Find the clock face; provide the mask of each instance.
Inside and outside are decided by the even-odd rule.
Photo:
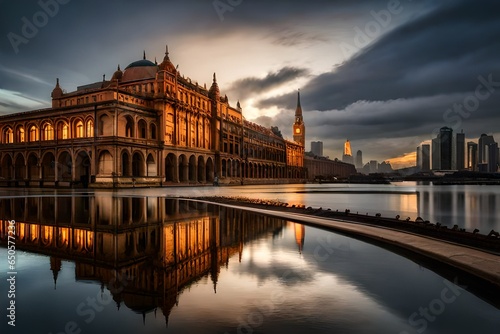
[[[295,131],[296,134],[300,134],[301,131],[300,128],[296,128]]]

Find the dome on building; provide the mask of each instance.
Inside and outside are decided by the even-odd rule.
[[[143,60],[139,60],[132,63],[127,66],[126,69],[138,67],[144,67],[157,66],[156,64],[146,59],[141,59]]]
[[[146,79],[155,78],[156,74],[158,70],[158,65],[146,59],[145,52],[143,59],[134,62],[128,65],[123,73],[122,82],[139,80]]]

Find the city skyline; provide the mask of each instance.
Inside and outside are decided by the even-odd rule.
[[[498,144],[492,135],[483,134],[478,138],[465,141],[466,135],[463,131],[455,133],[449,127],[443,127],[435,138],[425,141],[417,147],[416,154],[416,165],[419,170],[423,172],[442,170],[448,170],[465,171],[463,170],[488,172],[493,173],[498,171],[500,154],[498,150]],[[430,167],[432,162],[432,169]]]
[[[476,140],[482,132],[500,138],[498,108],[500,104],[500,66],[495,58],[500,50],[498,4],[485,0],[480,7],[469,1],[446,1],[436,5],[430,1],[363,1],[353,4],[347,1],[307,3],[299,2],[262,2],[192,1],[188,5],[167,1],[148,1],[138,4],[115,2],[100,3],[47,0],[13,4],[2,1],[0,56],[0,113],[4,114],[49,107],[51,93],[57,76],[66,90],[71,91],[79,86],[111,77],[119,62],[122,68],[141,57],[144,50],[148,59],[162,61],[165,43],[170,46],[172,60],[182,75],[210,86],[212,73],[216,71],[222,95],[226,93],[232,106],[239,100],[246,119],[267,126],[278,126],[284,136],[291,139],[297,88],[301,90],[303,117],[307,127],[306,148],[313,141],[323,141],[326,156],[341,159],[343,142],[349,137],[352,147],[363,150],[365,160],[389,161],[395,168],[415,165],[415,148],[422,142],[435,136],[439,127],[450,126],[456,134],[463,128],[467,140]]]

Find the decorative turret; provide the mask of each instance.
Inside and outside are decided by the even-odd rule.
[[[214,72],[213,78],[213,82],[211,87],[210,88],[209,93],[209,97],[214,100],[217,101],[219,101],[220,97],[220,91],[217,82],[216,78],[216,74]]]
[[[53,257],[50,257],[50,269],[53,273],[54,287],[55,290],[56,288],[56,287],[58,275],[61,269],[62,265],[61,259]]]
[[[165,56],[162,63],[159,66],[159,70],[163,71],[167,71],[175,74],[177,72],[176,69],[176,68],[170,60],[169,57],[168,45],[166,45],[166,49]]]
[[[59,78],[57,78],[56,81],[56,85],[52,92],[51,96],[53,99],[62,97],[63,93],[63,92],[59,85]]]
[[[112,77],[111,81],[116,81],[120,82],[122,78],[123,74],[123,73],[120,68],[120,67],[119,63],[117,69],[114,73]]]
[[[63,96],[63,92],[59,85],[59,78],[57,78],[56,83],[56,85],[51,94],[52,100],[52,108],[56,108],[60,107],[60,103],[59,99]]]
[[[211,122],[211,135],[213,139],[211,142],[211,149],[218,151],[222,150],[221,149],[222,137],[222,133],[221,129],[223,128],[222,123],[223,121],[221,112],[223,112],[219,106],[220,98],[220,91],[217,82],[216,78],[216,74],[214,72],[213,78],[213,82],[209,90],[208,95],[211,101],[211,106],[210,106],[212,117],[218,121]]]

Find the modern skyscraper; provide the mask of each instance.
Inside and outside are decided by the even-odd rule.
[[[440,149],[440,169],[445,170],[452,170],[452,148],[453,130],[448,127],[442,127],[439,133],[438,138]]]
[[[298,92],[297,106],[296,108],[295,117],[295,121],[293,125],[293,137],[294,141],[299,143],[303,146],[305,147],[305,125],[303,119],[302,110],[300,100],[300,92]]]
[[[311,144],[311,151],[314,155],[322,157],[323,155],[323,142],[321,141],[312,141]]]
[[[362,151],[358,149],[356,156],[355,167],[358,168],[363,168],[363,167]]]
[[[498,164],[499,160],[498,153],[498,143],[495,142],[488,145],[488,172],[492,173],[496,173],[498,169]]]
[[[478,144],[474,142],[470,141],[468,142],[467,143],[467,169],[471,171],[477,171],[477,167],[478,161],[477,162],[478,151],[477,153],[478,148]]]
[[[440,153],[439,136],[439,134],[437,138],[432,139],[432,170],[437,170],[441,169]]]
[[[343,154],[342,161],[348,163],[353,164],[353,160],[351,148],[349,140],[346,140],[345,144],[344,145],[344,150]]]
[[[421,147],[421,171],[429,171],[430,169],[430,145],[428,144],[423,144]]]
[[[462,132],[456,134],[456,169],[459,170],[464,170],[465,168],[465,134]]]
[[[487,146],[494,143],[494,139],[492,135],[481,134],[480,138],[478,140],[478,164],[487,163],[488,161],[488,155],[486,154]]]

